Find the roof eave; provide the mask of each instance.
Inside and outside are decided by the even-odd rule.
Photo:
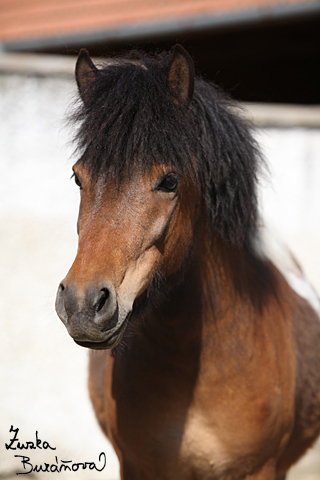
[[[191,17],[181,17],[167,18],[155,21],[140,22],[120,25],[115,28],[107,28],[83,31],[72,33],[59,34],[52,36],[29,37],[17,40],[0,42],[0,48],[4,51],[34,51],[57,47],[76,47],[82,44],[88,45],[96,43],[112,41],[131,41],[148,38],[189,33],[209,29],[218,29],[249,24],[255,24],[282,19],[312,15],[320,12],[320,2],[318,0],[300,3],[275,5],[257,8],[244,9],[228,12],[196,15]]]

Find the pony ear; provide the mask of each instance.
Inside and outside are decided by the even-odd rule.
[[[189,103],[192,99],[194,88],[194,65],[190,56],[187,52],[181,45],[177,44],[173,49],[172,57],[169,68],[168,79],[170,89],[173,95],[174,103],[178,104]]]
[[[77,59],[75,71],[75,75],[80,95],[84,101],[84,94],[85,90],[90,82],[97,78],[99,71],[96,67],[92,61],[88,52],[86,49],[81,49]]]

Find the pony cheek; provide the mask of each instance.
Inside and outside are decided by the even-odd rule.
[[[127,269],[123,280],[117,291],[117,295],[120,311],[122,308],[127,311],[132,310],[133,304],[137,297],[139,296],[147,289],[160,262],[161,257],[157,248],[155,247],[151,247],[142,254],[140,256],[137,261],[132,263]]]
[[[146,248],[150,248],[150,246],[155,245],[159,246],[160,243],[164,241],[165,234],[168,228],[168,220],[164,215],[162,218],[158,218],[152,225],[149,231],[148,238],[149,238],[148,247]]]
[[[167,277],[177,272],[183,265],[190,249],[190,245],[192,245],[193,229],[189,218],[185,218],[181,216],[176,223],[171,225],[167,232],[163,252],[163,258],[164,272]]]

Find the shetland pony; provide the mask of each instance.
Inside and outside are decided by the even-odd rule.
[[[239,114],[235,105],[213,85],[195,77],[193,62],[185,50],[178,44],[171,53],[150,57],[136,53],[97,69],[85,50],[80,51],[75,73],[82,103],[72,119],[77,126],[76,138],[81,155],[73,168],[75,181],[82,193],[78,223],[79,245],[76,260],[57,291],[56,310],[76,344],[95,350],[90,354],[89,383],[90,394],[99,423],[116,450],[123,480],[209,480],[283,480],[288,470],[316,440],[320,430],[320,324],[318,315],[310,303],[293,289],[277,267],[262,253],[257,226],[257,176],[263,162],[249,127]]]

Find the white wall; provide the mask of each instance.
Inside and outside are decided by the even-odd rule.
[[[52,79],[29,76],[0,75],[0,303],[1,346],[0,353],[0,474],[16,471],[19,464],[12,451],[6,451],[3,444],[9,442],[9,426],[20,427],[20,441],[33,440],[37,429],[41,438],[48,441],[58,449],[54,452],[29,453],[33,463],[54,462],[54,455],[63,460],[84,461],[97,461],[102,450],[108,454],[107,468],[101,473],[84,471],[76,473],[77,478],[91,478],[118,479],[117,458],[96,423],[86,390],[86,373],[87,351],[74,344],[54,311],[54,303],[57,286],[69,268],[76,252],[76,220],[79,192],[71,177],[72,149],[68,142],[70,137],[63,120],[75,86],[65,77]],[[295,252],[320,292],[320,267],[318,253],[320,238],[320,130],[294,129],[281,130],[269,129],[257,133],[271,165],[273,187],[269,184],[261,194],[265,215]],[[303,476],[304,480],[320,480],[319,453],[315,450],[309,454]],[[290,478],[303,478],[297,469]]]
[[[102,451],[108,454],[107,467],[100,473],[87,470],[73,474],[80,478],[118,479],[118,466],[115,454],[98,427],[87,395],[87,351],[76,346],[55,313],[54,304],[57,287],[71,265],[77,247],[76,222],[79,193],[74,181],[70,179],[72,162],[70,158],[72,149],[68,142],[64,121],[67,106],[74,87],[68,80],[4,75],[0,77],[0,263],[1,338],[0,361],[0,474],[16,470],[21,461],[13,456],[20,452],[8,451],[3,447],[13,435],[8,433],[10,426],[20,427],[20,441],[34,440],[37,429],[41,438],[57,448],[55,452],[30,452],[32,463],[55,462],[55,454],[59,460],[96,461]]]
[[[308,277],[320,293],[320,259],[319,255],[320,235],[320,129],[304,129],[300,128],[284,129],[270,129],[258,130],[257,137],[261,144],[269,166],[269,178],[262,180],[261,185],[262,210],[263,216],[268,224],[272,225],[274,231],[279,233],[279,237],[291,248],[301,263]]]

